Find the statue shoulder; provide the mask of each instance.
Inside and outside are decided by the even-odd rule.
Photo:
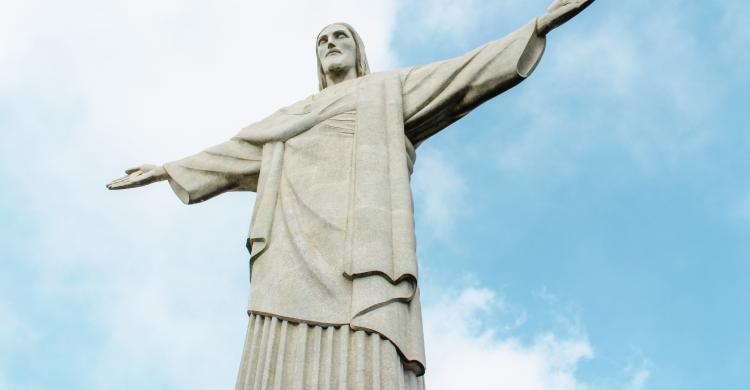
[[[276,112],[280,114],[293,115],[303,115],[309,113],[311,109],[315,95],[311,95],[302,100],[296,102],[288,106],[283,107]]]

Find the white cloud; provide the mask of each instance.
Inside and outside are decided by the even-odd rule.
[[[4,366],[13,361],[16,356],[15,352],[24,348],[37,348],[37,338],[32,329],[16,310],[15,310],[8,304],[0,299],[0,390],[14,389],[18,386],[11,386],[11,381],[7,378],[10,372]]]
[[[618,372],[614,372],[608,377],[597,376],[589,388],[592,390],[611,390],[615,389],[622,390],[643,390],[647,388],[652,374],[652,364],[648,358],[643,357],[641,353],[635,353],[625,365]]]
[[[543,286],[540,288],[532,291],[532,295],[537,298],[541,300],[550,304],[558,303],[559,298],[553,293],[548,291],[547,286]]]
[[[743,193],[743,196],[737,201],[733,210],[732,211],[731,215],[736,218],[746,221],[750,221],[750,194],[746,193]]]
[[[750,54],[746,48],[750,42],[750,9],[745,1],[739,0],[727,0],[717,3],[721,8],[722,14],[719,23],[722,33],[722,40],[719,44],[725,55],[735,60],[740,64],[745,63],[750,59]],[[746,71],[741,66],[737,66],[737,76],[748,80]]]
[[[457,45],[465,48],[474,42],[476,36],[482,36],[487,24],[503,25],[511,29],[543,13],[547,4],[538,0],[532,1],[500,0],[464,0],[460,1],[448,0],[425,0],[418,2],[404,2],[399,9],[401,19],[409,22],[398,27],[400,32],[407,34],[405,39],[410,43],[431,43],[440,42],[450,45]]]
[[[714,117],[723,97],[720,76],[711,59],[700,46],[690,18],[682,12],[680,2],[663,2],[656,5],[652,2],[637,1],[629,5],[634,11],[624,14],[621,9],[596,3],[583,15],[594,21],[583,25],[567,26],[551,33],[548,43],[548,50],[537,71],[525,84],[513,102],[513,109],[529,123],[513,141],[504,137],[498,145],[487,146],[500,151],[498,162],[502,171],[524,175],[539,174],[554,178],[570,177],[576,174],[587,156],[616,153],[646,172],[673,169],[704,150],[715,139],[717,132]]]
[[[445,238],[451,233],[462,216],[466,215],[470,209],[466,199],[469,191],[461,173],[451,163],[447,155],[439,150],[425,147],[425,149],[420,149],[415,167],[415,171],[412,181],[415,198],[419,200],[415,210],[420,221],[430,228],[429,232],[439,238]]]
[[[626,371],[631,375],[630,382],[623,388],[626,390],[641,390],[645,389],[646,384],[651,374],[651,370],[644,366],[648,363],[643,362],[640,367],[634,369],[629,367]]]
[[[428,31],[441,31],[455,37],[467,34],[471,29],[472,21],[477,19],[481,11],[480,0],[467,0],[459,2],[448,0],[432,0],[420,3],[420,10],[424,16],[418,20],[421,25],[419,28]],[[430,36],[425,33],[425,37]]]
[[[363,35],[373,70],[389,69],[394,63],[389,44],[396,2],[337,1],[256,3],[229,1],[154,1],[104,2],[89,0],[54,2],[33,0],[9,4],[0,15],[0,138],[0,175],[4,181],[3,203],[17,205],[14,211],[33,227],[29,241],[30,258],[21,260],[34,268],[36,298],[60,303],[84,316],[82,323],[91,324],[105,345],[91,345],[97,358],[85,371],[69,375],[96,388],[230,388],[238,367],[246,323],[247,259],[244,244],[254,197],[249,194],[230,194],[202,205],[183,207],[164,183],[140,190],[109,192],[103,186],[129,166],[149,162],[160,163],[188,155],[231,137],[239,128],[264,117],[273,110],[317,91],[314,39],[320,28],[334,21],[349,21]],[[61,337],[55,324],[36,323],[35,330],[54,340]],[[0,322],[0,335],[9,326]]]
[[[38,278],[34,289],[40,296],[66,305],[80,301],[86,320],[103,336],[105,344],[96,351],[97,360],[82,373],[95,388],[161,388],[198,389],[231,387],[242,348],[247,270],[242,246],[254,198],[234,193],[200,206],[183,207],[165,186],[115,193],[105,191],[103,185],[129,165],[175,159],[226,139],[238,128],[316,90],[313,37],[324,24],[339,20],[350,21],[363,34],[374,69],[387,69],[395,62],[388,47],[395,5],[393,1],[266,3],[159,1],[100,2],[91,0],[55,2],[29,1],[11,3],[0,15],[0,92],[3,140],[0,144],[0,174],[8,185],[0,197],[11,200],[35,228],[30,249]],[[544,389],[584,388],[574,374],[580,362],[594,356],[586,335],[541,333],[530,344],[506,335],[523,324],[525,317],[518,314],[504,324],[486,324],[481,314],[507,307],[493,291],[474,288],[425,308],[431,389],[487,388]],[[423,192],[425,221],[447,235],[467,208],[464,200],[466,183],[440,152],[420,153],[414,189]],[[0,344],[25,326],[12,313],[0,311]],[[54,324],[34,324],[34,332],[57,333]],[[430,18],[434,24],[448,17],[443,13]],[[454,374],[477,372],[468,379]]]
[[[501,310],[504,305],[496,293],[489,289],[470,287],[457,294],[443,296],[441,300],[425,308],[425,331],[428,364],[427,385],[431,390],[451,390],[463,388],[481,390],[492,390],[503,388],[518,390],[553,390],[586,389],[587,385],[576,378],[576,370],[582,361],[593,358],[593,349],[585,335],[577,332],[562,336],[551,332],[540,333],[529,343],[507,335],[507,324],[490,323],[483,319]]]
[[[15,312],[11,311],[9,307],[0,302],[0,346],[4,346],[7,347],[9,343],[13,342],[21,334],[22,324]]]
[[[441,287],[442,295],[424,307],[424,318],[427,355],[427,387],[431,390],[453,390],[457,389],[488,390],[506,389],[521,390],[644,390],[651,375],[651,362],[639,353],[619,370],[612,372],[599,371],[584,378],[579,371],[584,362],[596,359],[594,349],[579,319],[570,317],[570,311],[563,315],[558,312],[561,299],[543,289],[531,293],[535,296],[541,295],[545,301],[552,295],[555,301],[546,301],[561,328],[556,330],[542,329],[534,333],[528,333],[525,309],[509,302],[495,291],[475,285],[458,290],[446,290]],[[520,334],[528,334],[529,338],[520,338]]]

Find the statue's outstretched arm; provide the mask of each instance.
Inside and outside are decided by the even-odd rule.
[[[164,165],[168,178],[170,186],[181,201],[188,205],[201,202],[223,193],[231,191],[256,191],[262,157],[262,147],[247,142],[238,138],[233,138],[228,141],[214,146],[199,153]]]
[[[537,33],[536,18],[516,31],[502,38],[484,45],[464,55],[443,61],[401,70],[402,78],[405,128],[406,134],[415,145],[420,143],[462,117],[475,108],[490,99],[513,87],[530,75],[543,55],[546,40],[544,36]]]
[[[595,0],[555,0],[544,15],[535,19],[507,36],[482,46],[462,56],[434,63],[401,70],[404,102],[405,131],[410,140],[416,145],[462,117],[481,104],[515,86],[531,74],[542,57],[546,43],[546,34],[579,13]]]
[[[126,189],[144,186],[159,181],[167,180],[169,177],[164,167],[150,164],[145,164],[138,167],[130,168],[125,171],[126,176],[114,180],[107,184],[106,187],[111,190],[115,190]]]
[[[560,26],[577,15],[594,2],[594,0],[555,0],[550,6],[545,14],[537,19],[537,32],[541,35],[545,35],[554,29]]]
[[[256,191],[262,156],[262,147],[234,138],[228,141],[205,150],[197,154],[160,166],[148,164],[126,170],[127,176],[115,180],[107,184],[108,189],[115,190],[139,187],[159,181],[168,180],[170,185],[180,200],[187,204],[198,203],[225,192],[232,191]]]

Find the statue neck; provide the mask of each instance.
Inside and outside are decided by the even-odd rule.
[[[332,70],[325,74],[327,86],[332,86],[345,81],[357,78],[356,69],[350,67],[345,70],[334,71]]]

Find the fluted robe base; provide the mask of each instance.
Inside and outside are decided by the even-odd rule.
[[[378,334],[351,330],[349,326],[327,327],[291,322],[273,317],[254,315],[250,316],[236,390],[424,390],[423,377],[417,377],[414,372],[404,368],[401,358],[392,343],[382,338]]]

